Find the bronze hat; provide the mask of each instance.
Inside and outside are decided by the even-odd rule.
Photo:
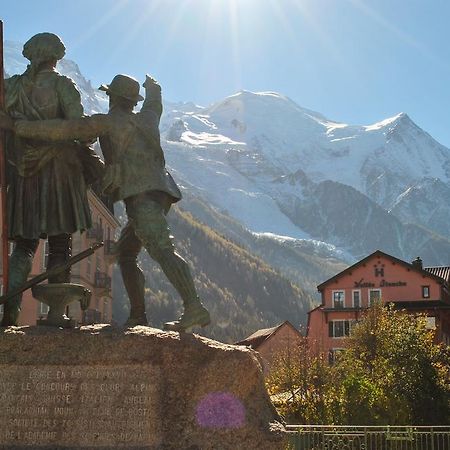
[[[25,58],[34,63],[39,63],[55,59],[59,60],[63,58],[65,54],[65,47],[60,37],[52,33],[45,32],[34,35],[24,45],[22,53]]]
[[[102,84],[99,88],[99,90],[105,91],[108,95],[111,94],[125,98],[132,101],[141,101],[145,99],[139,94],[140,86],[138,81],[132,77],[127,75],[119,74],[114,77],[112,81],[109,85]]]

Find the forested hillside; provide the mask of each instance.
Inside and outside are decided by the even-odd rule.
[[[258,329],[275,325],[285,320],[290,320],[296,326],[305,325],[307,312],[315,300],[300,287],[294,285],[259,258],[254,256],[247,250],[222,236],[212,229],[194,219],[191,214],[178,208],[172,208],[169,219],[179,253],[190,261],[199,294],[210,311],[212,318],[212,324],[200,333],[224,342],[233,342],[243,338]],[[145,252],[141,253],[141,265],[144,269],[147,282],[146,294],[147,312],[151,326],[160,327],[166,321],[175,319],[181,313],[181,300],[167,280],[157,264],[150,260]],[[126,321],[128,300],[117,267],[114,279],[114,319],[120,323]]]
[[[348,258],[341,252],[331,246],[321,243],[308,240],[281,239],[265,234],[256,234],[250,231],[237,221],[224,212],[219,211],[199,195],[192,195],[189,191],[185,191],[183,200],[180,204],[180,208],[190,212],[195,218],[248,250],[253,254],[259,257],[293,283],[299,285],[315,297],[317,303],[321,300],[317,292],[317,285],[341,271],[354,261]]]

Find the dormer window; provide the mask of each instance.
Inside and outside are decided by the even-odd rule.
[[[342,290],[335,290],[337,291],[333,291],[332,296],[333,304],[333,308],[338,308],[336,309],[342,308],[340,309],[344,308],[345,294],[346,293]]]

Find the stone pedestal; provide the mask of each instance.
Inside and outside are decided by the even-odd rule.
[[[32,287],[32,294],[35,299],[49,306],[49,311],[46,319],[40,319],[37,325],[53,326],[67,328],[75,328],[76,322],[65,315],[66,308],[71,302],[80,301],[81,308],[84,310],[88,308],[91,298],[91,291],[81,284],[67,283],[54,283],[52,284],[46,284],[36,285]]]
[[[11,327],[0,331],[0,448],[5,449],[162,449],[186,450],[257,449],[283,449],[283,428],[265,390],[261,368],[256,353],[248,349],[219,343],[196,335],[165,332],[147,327],[136,327],[128,330],[116,329],[106,325],[96,325],[73,330],[65,330],[40,327]]]

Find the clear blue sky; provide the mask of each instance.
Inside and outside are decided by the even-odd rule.
[[[206,105],[242,89],[257,91],[267,90],[280,92],[290,97],[302,106],[318,111],[332,119],[354,124],[368,124],[405,111],[423,128],[450,148],[450,0],[75,0],[1,0],[0,17],[5,21],[5,39],[23,42],[37,32],[50,31],[61,35],[67,47],[67,56],[78,63],[83,74],[96,85],[110,81],[116,73],[127,73],[141,79],[147,71],[161,82],[166,99],[190,101]]]

